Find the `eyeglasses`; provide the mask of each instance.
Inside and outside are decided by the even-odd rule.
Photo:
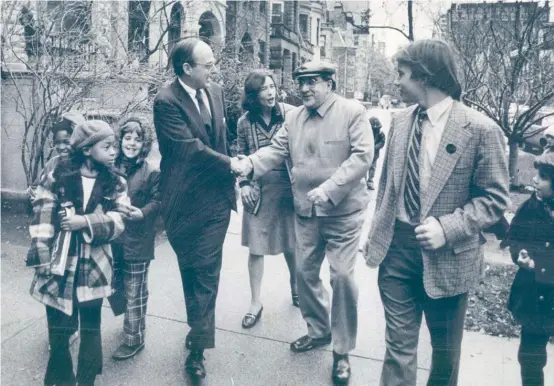
[[[298,89],[306,85],[310,88],[314,88],[318,83],[326,82],[326,80],[315,78],[299,78],[301,79],[297,79],[294,83]]]
[[[198,66],[202,66],[210,70],[216,67],[214,62],[210,62],[208,63],[194,63],[194,65]]]

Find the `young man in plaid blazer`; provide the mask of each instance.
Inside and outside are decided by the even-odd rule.
[[[386,351],[380,384],[386,386],[398,385],[407,386],[416,384],[418,336],[423,312],[430,332],[433,355],[428,385],[457,385],[461,345],[468,292],[480,277],[482,267],[484,238],[481,232],[497,222],[508,205],[508,172],[502,132],[490,119],[460,102],[461,87],[457,78],[453,55],[446,43],[436,40],[422,40],[413,43],[396,55],[398,74],[397,84],[404,100],[416,103],[393,115],[385,159],[379,186],[374,218],[364,253],[368,266],[379,267],[378,282],[386,320]]]

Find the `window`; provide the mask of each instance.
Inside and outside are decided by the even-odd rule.
[[[357,46],[359,45],[360,36],[358,35],[354,35],[354,45]]]
[[[300,14],[299,19],[299,25],[301,34],[304,39],[309,41],[309,30],[308,15]]]
[[[267,1],[265,0],[261,0],[259,6],[259,12],[264,15],[266,15],[267,9]]]
[[[276,2],[272,3],[272,17],[271,22],[274,23],[283,23],[283,3],[281,2]]]

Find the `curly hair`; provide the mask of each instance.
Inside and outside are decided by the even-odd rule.
[[[150,123],[145,117],[139,116],[129,116],[121,120],[118,124],[119,129],[117,134],[119,145],[118,144],[119,153],[115,163],[119,165],[123,156],[122,147],[122,140],[126,133],[136,132],[143,142],[141,153],[138,158],[139,163],[143,161],[147,158],[151,150],[153,139],[153,131]]]

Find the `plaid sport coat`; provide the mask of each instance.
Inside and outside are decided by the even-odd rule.
[[[83,208],[78,199],[74,204],[77,213],[85,216],[88,226],[82,230],[73,232],[69,253],[68,263],[63,277],[54,275],[46,276],[35,274],[30,291],[33,298],[46,305],[58,309],[70,316],[73,311],[74,294],[80,303],[112,295],[112,251],[109,243],[123,232],[124,224],[120,213],[113,210],[119,204],[130,205],[125,180],[120,177],[120,182],[114,191],[108,192],[103,189],[102,178],[97,177],[87,208]],[[58,209],[60,203],[58,197],[51,189],[52,184],[51,175],[37,187],[36,198],[33,202],[34,217],[30,226],[31,245],[27,255],[26,265],[32,267],[50,264],[52,256],[53,245],[59,231]],[[79,174],[72,182],[72,188],[82,195],[82,182]],[[77,285],[74,293],[74,281],[77,280]]]
[[[421,218],[434,217],[440,222],[446,236],[447,245],[435,251],[422,250],[424,267],[423,279],[426,292],[432,298],[448,297],[467,292],[481,276],[484,253],[482,246],[486,240],[480,231],[493,225],[499,220],[509,203],[507,157],[502,133],[499,127],[481,113],[455,101],[441,139],[428,188],[421,196]],[[407,163],[407,153],[416,106],[411,106],[393,115],[387,148],[378,190],[375,212],[367,242],[364,249],[364,256],[369,267],[377,267],[383,261],[391,244],[396,216],[398,193]]]

